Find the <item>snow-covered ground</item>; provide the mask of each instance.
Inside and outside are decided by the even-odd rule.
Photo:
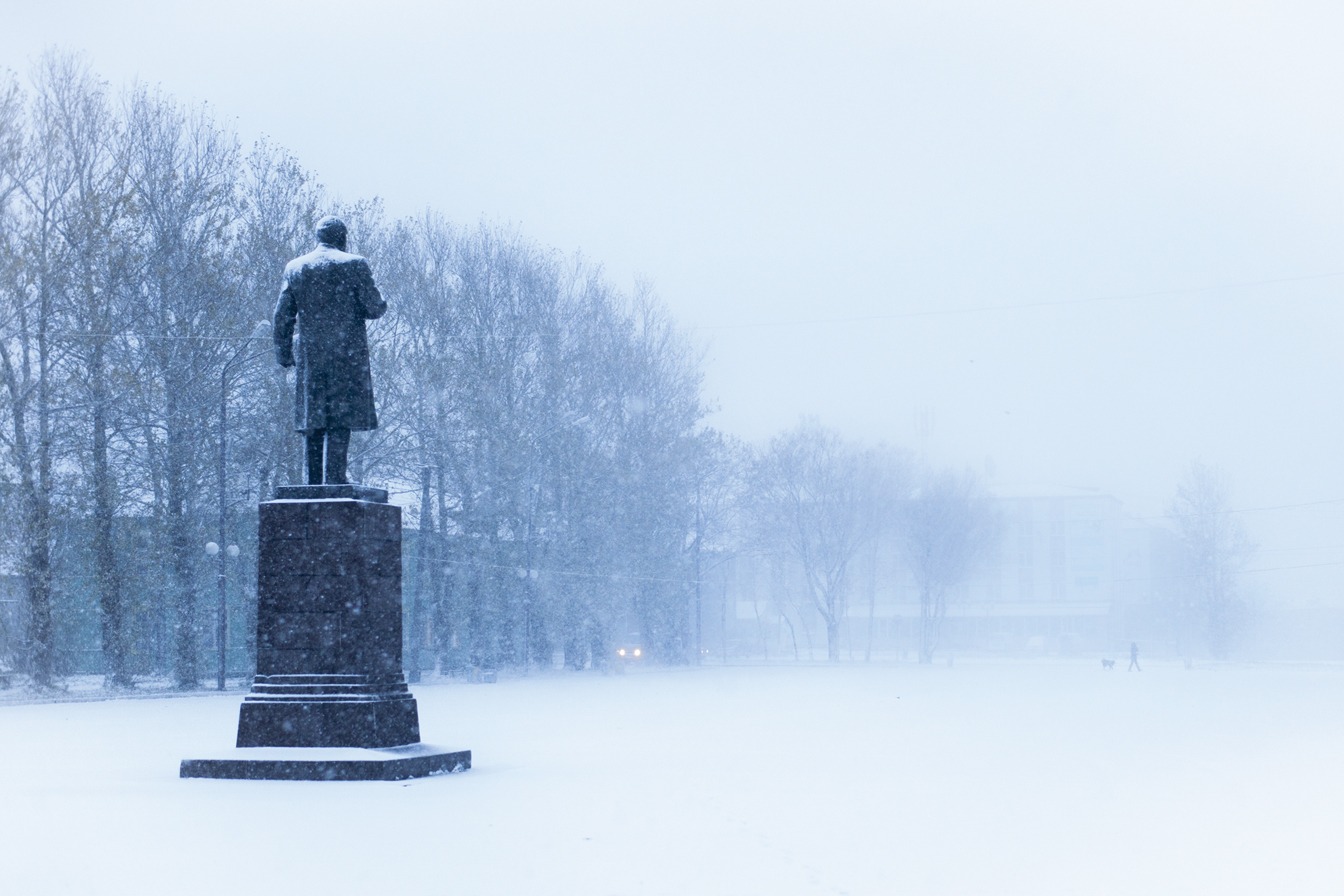
[[[416,687],[425,742],[474,751],[475,768],[464,774],[397,783],[324,783],[179,780],[178,762],[231,747],[240,695],[0,706],[0,894],[39,894],[530,894],[534,896],[625,894],[1282,894],[1344,893],[1344,667],[1184,667],[1154,663],[1127,674],[1122,660],[1114,672],[1090,662],[968,663],[946,666],[750,667],[636,671],[626,675],[560,674],[508,679],[492,685],[429,684]]]

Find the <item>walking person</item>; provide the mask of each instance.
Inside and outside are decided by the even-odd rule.
[[[1138,661],[1139,648],[1136,642],[1132,642],[1130,649],[1130,663],[1127,671],[1131,671],[1135,670],[1142,671]]]

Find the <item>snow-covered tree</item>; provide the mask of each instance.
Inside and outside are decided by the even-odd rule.
[[[44,146],[26,118],[24,98],[15,79],[0,80],[0,376],[3,380],[3,439],[7,464],[16,480],[19,515],[19,567],[25,579],[26,608],[23,661],[35,684],[49,687],[55,674],[51,560],[54,429],[54,323],[62,260],[54,230],[61,197],[69,187],[69,173],[46,155],[51,149]]]
[[[136,86],[118,105],[78,58],[53,54],[38,67],[26,97],[13,76],[0,81],[0,434],[15,525],[7,547],[25,578],[25,665],[38,683],[52,683],[59,662],[53,598],[82,607],[79,655],[100,638],[109,684],[126,685],[140,673],[170,671],[182,688],[199,683],[206,539],[234,539],[248,507],[297,477],[298,440],[291,431],[291,392],[258,325],[271,316],[282,265],[311,246],[313,220],[326,211],[346,217],[354,249],[368,256],[392,310],[369,333],[381,427],[352,444],[351,471],[356,477],[419,494],[418,527],[424,540],[425,619],[445,653],[454,645],[482,665],[525,662],[563,649],[572,665],[604,662],[611,639],[637,628],[653,653],[674,661],[689,656],[695,560],[705,538],[699,355],[647,288],[628,295],[610,286],[597,266],[538,246],[511,229],[488,225],[460,229],[434,213],[387,224],[377,200],[335,204],[293,156],[262,140],[247,155],[205,107],[186,108],[161,91]]]
[[[135,339],[145,359],[138,397],[142,435],[155,514],[160,524],[168,603],[173,607],[173,673],[180,688],[198,684],[201,623],[195,578],[204,537],[206,483],[215,453],[203,435],[210,432],[218,403],[219,370],[236,349],[231,340],[250,335],[249,313],[241,305],[231,251],[238,215],[239,150],[235,136],[215,123],[204,108],[186,109],[162,93],[139,88],[130,95],[126,114],[127,164],[133,195],[137,247],[143,258]]]
[[[841,625],[847,615],[853,583],[853,566],[863,548],[879,537],[889,523],[901,476],[893,474],[893,458],[889,453],[863,448],[813,421],[807,421],[774,439],[757,458],[751,480],[750,511],[758,549],[777,562],[795,567],[801,578],[803,601],[820,615],[826,628],[828,660],[839,661]]]
[[[1231,504],[1231,487],[1226,473],[1201,461],[1194,461],[1187,468],[1179,484],[1169,512],[1180,539],[1185,573],[1176,608],[1178,647],[1184,655],[1189,653],[1193,633],[1202,631],[1211,654],[1220,659],[1228,657],[1244,609],[1238,578],[1254,551],[1254,545]]]
[[[47,149],[43,166],[63,171],[67,183],[58,213],[53,217],[52,237],[62,245],[66,273],[60,284],[55,310],[60,321],[62,382],[68,391],[69,429],[75,448],[71,455],[82,476],[81,499],[71,508],[71,516],[88,517],[92,530],[92,587],[97,596],[102,649],[109,683],[120,688],[131,684],[129,649],[130,621],[123,592],[123,571],[117,543],[117,516],[122,507],[122,487],[117,467],[125,455],[125,421],[120,400],[134,375],[135,362],[126,345],[134,314],[136,260],[130,239],[131,196],[124,156],[124,132],[108,98],[106,85],[96,79],[81,58],[52,52],[42,59],[35,75],[34,122]]]
[[[972,574],[1000,536],[1000,525],[984,487],[973,473],[942,472],[927,475],[904,506],[903,522],[905,555],[920,594],[920,635],[919,662],[929,664],[938,645],[950,592]]]

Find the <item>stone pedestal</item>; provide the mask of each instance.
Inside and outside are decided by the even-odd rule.
[[[333,779],[411,777],[470,768],[470,751],[445,752],[420,745],[417,705],[406,684],[402,668],[401,547],[400,508],[387,502],[386,491],[350,485],[279,488],[276,499],[260,504],[258,578],[257,675],[240,709],[236,755],[212,760],[188,760],[182,764],[182,777],[267,777]],[[387,755],[315,758],[309,748],[384,750]],[[269,749],[264,758],[246,748],[303,748],[305,757],[285,759]]]

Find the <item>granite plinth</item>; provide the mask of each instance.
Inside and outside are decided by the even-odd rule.
[[[402,680],[379,681],[369,676],[349,675],[307,676],[298,675],[258,675],[240,710],[237,743],[239,747],[279,746],[290,747],[393,747],[419,742],[417,704]]]
[[[180,777],[274,780],[397,780],[463,771],[472,767],[470,750],[447,750],[419,743],[418,710],[402,673],[401,510],[387,502],[386,491],[351,485],[283,487],[259,508],[257,675],[240,709],[236,749],[223,755],[181,762]]]
[[[452,751],[418,743],[399,747],[382,749],[328,748],[240,748],[213,758],[184,760],[180,767],[180,778],[331,781],[340,780],[401,780],[464,771],[472,767],[470,750]]]
[[[277,499],[259,505],[257,675],[240,709],[237,747],[336,747],[385,748],[416,744],[419,740],[417,707],[402,673],[401,508],[387,503],[384,491],[351,485],[281,487]]]

